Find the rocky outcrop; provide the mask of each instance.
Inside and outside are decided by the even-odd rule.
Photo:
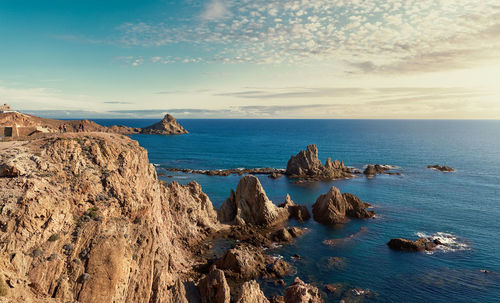
[[[367,166],[363,172],[367,177],[372,177],[378,175],[376,174],[396,175],[400,175],[400,173],[398,172],[393,172],[390,170],[396,167],[390,165],[386,165],[374,164],[376,165],[369,164]]]
[[[229,275],[237,279],[243,280],[254,279],[266,272],[266,259],[258,249],[244,246],[238,246],[227,251],[222,258],[218,260],[215,264],[218,268],[224,270]]]
[[[406,239],[400,238],[395,238],[390,240],[387,244],[391,249],[399,251],[416,252],[431,251],[435,249],[437,245],[441,244],[439,240],[435,240],[424,238],[420,238],[414,241]]]
[[[229,197],[221,207],[218,213],[219,220],[223,223],[239,225],[270,226],[286,221],[288,218],[288,211],[283,208],[279,208],[269,200],[258,178],[251,175],[241,177],[237,187],[236,194],[232,189]]]
[[[218,269],[214,266],[212,266],[209,273],[199,281],[199,287],[201,298],[201,303],[229,303],[231,298],[230,293],[230,289],[226,280],[225,275],[223,271]]]
[[[172,115],[168,114],[167,113],[161,121],[152,125],[148,127],[143,128],[140,132],[142,134],[157,134],[164,135],[181,134],[185,134],[189,132],[182,127]]]
[[[443,166],[436,164],[434,165],[428,165],[427,168],[435,170],[438,170],[442,172],[455,172],[455,170],[451,167],[447,166]]]
[[[294,281],[286,290],[284,298],[284,303],[323,303],[324,301],[320,296],[318,288],[311,285],[305,283],[300,279],[297,276]]]
[[[295,156],[291,156],[287,164],[285,174],[292,177],[307,179],[312,181],[319,180],[329,180],[350,178],[353,177],[353,171],[338,160],[332,161],[329,157],[324,166],[318,158],[318,150],[316,145],[309,145],[305,150],[301,151]]]
[[[192,252],[197,242],[203,240],[210,231],[219,228],[211,202],[195,182],[185,186],[174,183],[166,187],[158,180],[155,168],[149,163],[146,151],[135,141],[119,135],[100,133],[75,133],[47,137],[4,148],[0,145],[0,165],[10,165],[9,160],[16,154],[16,166],[20,173],[10,174],[9,178],[0,177],[0,191],[3,198],[0,202],[0,266],[3,276],[15,288],[7,294],[8,302],[40,302],[51,298],[63,302],[170,302],[183,293],[179,288],[179,280],[191,274],[197,258]]]
[[[254,280],[246,282],[242,285],[242,286],[240,291],[235,301],[237,303],[269,303],[269,301],[261,290],[259,284]]]
[[[291,200],[291,198],[287,193],[285,200],[285,202],[279,205],[279,207],[287,209],[289,216],[290,220],[292,218],[298,220],[296,221],[303,222],[309,220],[311,216],[306,206],[304,205],[298,205],[294,203],[295,202]]]
[[[205,170],[197,170],[185,168],[159,168],[168,171],[188,173],[197,174],[202,174],[210,176],[217,176],[244,175],[248,174],[259,175],[268,175],[271,179],[276,179],[282,176],[282,173],[284,173],[284,169],[266,168],[243,168],[227,169]]]
[[[321,195],[313,205],[313,218],[318,222],[327,225],[331,225],[343,223],[347,222],[347,217],[360,218],[369,218],[374,216],[374,212],[366,210],[367,205],[364,203],[357,197],[349,193],[341,194],[338,188],[333,185],[328,193]]]

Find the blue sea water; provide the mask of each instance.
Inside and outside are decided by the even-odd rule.
[[[295,222],[289,223],[309,228],[309,232],[293,244],[271,251],[293,264],[298,277],[323,289],[325,284],[338,283],[370,290],[377,295],[366,302],[500,302],[500,121],[386,120],[203,120],[187,119],[179,121],[191,134],[176,136],[141,135],[130,136],[147,149],[151,161],[161,168],[215,169],[267,167],[284,168],[290,156],[305,148],[309,144],[317,144],[320,158],[323,162],[329,157],[341,160],[347,165],[362,169],[365,164],[375,163],[396,165],[402,176],[380,175],[371,179],[363,177],[347,180],[306,184],[296,184],[285,177],[273,180],[265,176],[258,176],[267,194],[276,204],[282,203],[287,192],[298,203],[311,206],[320,194],[326,193],[333,184],[343,192],[350,192],[373,205],[378,217],[366,220],[353,220],[340,227],[325,227],[312,220],[302,224]],[[240,176],[219,177],[167,172],[171,177],[164,177],[165,181],[189,182],[196,179],[215,206],[219,207],[236,187]],[[446,251],[439,250],[431,254],[419,253],[406,253],[391,251],[386,244],[391,238],[400,237],[415,239],[420,235],[438,235],[448,237],[454,248]],[[95,120],[104,125],[121,124],[140,127],[152,124],[155,120]],[[283,289],[261,280],[261,286],[268,296],[282,293]],[[444,173],[427,169],[428,164],[448,165],[456,169],[456,173]],[[333,247],[323,244],[323,240],[347,237],[353,234],[358,235]],[[330,257],[338,257],[345,262],[342,266],[329,266]],[[339,298],[326,295],[327,302],[338,302]],[[302,260],[292,260],[294,253],[302,256]],[[293,280],[292,276],[286,279],[287,284]],[[481,272],[484,268],[491,273]]]

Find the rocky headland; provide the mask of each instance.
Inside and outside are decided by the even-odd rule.
[[[268,302],[255,279],[278,279],[291,273],[291,266],[286,261],[267,256],[264,247],[271,247],[274,242],[289,243],[305,231],[294,227],[286,227],[286,220],[297,216],[305,220],[307,209],[297,205],[288,197],[282,207],[274,205],[267,197],[258,179],[253,176],[245,176],[218,212],[196,181],[183,186],[173,181],[168,185],[158,179],[156,169],[149,163],[147,153],[137,142],[121,135],[106,133],[68,133],[64,134],[48,134],[29,141],[0,142],[0,284],[4,286],[0,295],[1,302],[233,302]],[[285,292],[284,303],[304,302],[302,288],[319,302],[323,301],[308,284],[295,282]],[[210,248],[209,241],[219,238],[235,239],[235,244],[219,258],[207,258],[203,252]]]
[[[168,114],[160,121],[148,127],[142,128],[136,128],[119,125],[109,127],[103,126],[89,120],[59,120],[43,118],[14,111],[0,113],[0,137],[7,139],[18,139],[22,140],[39,136],[41,134],[67,132],[96,132],[115,133],[124,135],[139,134],[153,134],[168,135],[185,134],[189,132],[179,124],[174,117]],[[83,125],[83,131],[81,128]]]

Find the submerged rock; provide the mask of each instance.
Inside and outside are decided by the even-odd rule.
[[[271,226],[286,221],[289,215],[286,209],[277,207],[273,202],[269,200],[258,178],[252,175],[248,175],[241,178],[237,187],[236,194],[232,189],[229,197],[221,207],[218,213],[219,220],[223,223],[238,225]]]
[[[355,218],[370,218],[374,216],[374,212],[366,210],[367,205],[354,195],[349,193],[343,194],[334,186],[332,186],[329,192],[320,196],[313,205],[313,218],[318,222],[327,225],[331,225],[343,223],[347,221],[347,216]]]
[[[293,283],[286,289],[284,299],[285,303],[323,303],[324,301],[320,296],[318,288],[311,285],[304,283],[300,278],[296,277]]]
[[[435,165],[428,165],[427,168],[441,171],[442,172],[455,172],[455,171],[452,167],[446,166],[442,166],[437,164]]]
[[[351,178],[354,174],[350,168],[344,166],[343,162],[332,161],[329,157],[324,166],[318,158],[318,150],[316,145],[309,145],[305,150],[301,151],[295,156],[291,156],[287,164],[285,174],[289,176],[311,180],[330,180],[347,178]]]
[[[387,244],[391,249],[400,251],[415,252],[431,251],[434,250],[436,246],[442,244],[437,240],[432,240],[425,238],[420,238],[414,241],[406,239],[400,238],[395,238],[390,240]]]

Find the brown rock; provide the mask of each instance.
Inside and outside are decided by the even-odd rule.
[[[223,271],[218,269],[214,266],[212,266],[209,273],[205,277],[200,280],[199,286],[201,298],[201,303],[230,303],[230,289],[227,282]]]
[[[301,151],[295,156],[291,156],[287,164],[285,174],[293,177],[304,178],[312,180],[332,180],[336,179],[349,178],[353,176],[351,169],[345,167],[343,163],[336,160],[332,162],[332,161],[329,157],[324,166],[318,158],[318,150],[316,145],[309,145],[305,150]]]
[[[296,219],[297,221],[302,222],[309,220],[311,216],[306,206],[304,205],[298,205],[293,202],[288,194],[286,196],[285,202],[279,205],[279,207],[287,209],[290,218]]]
[[[288,242],[292,240],[294,238],[286,228],[282,228],[273,233],[271,237],[274,240],[272,241],[284,242]]]
[[[286,290],[284,298],[285,303],[320,303],[324,302],[319,293],[318,288],[305,283],[297,277],[296,277],[294,281]]]
[[[277,179],[283,176],[281,173],[274,172],[270,174],[269,177],[269,178],[273,179]]]
[[[266,271],[265,258],[258,250],[248,247],[240,246],[226,252],[223,257],[214,264],[219,268],[225,271],[230,275],[240,279],[252,279],[256,278]]]
[[[432,240],[424,238],[420,238],[414,241],[406,239],[399,238],[395,238],[390,240],[387,244],[391,249],[400,251],[415,252],[431,251],[434,250],[437,244],[432,241]]]
[[[289,263],[281,259],[278,259],[271,265],[270,269],[271,275],[273,275],[278,278],[280,278],[286,276],[290,271],[291,267]]]
[[[240,292],[236,298],[235,302],[238,303],[269,303],[269,301],[261,290],[259,284],[254,280],[246,282],[242,285]]]
[[[427,168],[437,170],[444,172],[452,172],[456,171],[452,168],[448,166],[442,166],[437,164],[435,165],[428,165]]]
[[[237,187],[236,193],[231,190],[230,196],[221,207],[218,213],[219,220],[223,223],[239,225],[270,226],[280,223],[288,219],[288,211],[273,204],[268,198],[258,178],[252,175],[248,175],[241,178]]]
[[[337,187],[332,186],[329,192],[320,196],[313,206],[313,216],[316,221],[326,225],[331,225],[345,223],[347,220],[346,216],[349,216],[357,218],[366,218],[375,216],[373,212],[366,211],[366,205],[357,197],[351,194],[341,194]]]
[[[172,115],[167,114],[161,121],[150,126],[142,129],[141,132],[143,134],[159,134],[164,135],[181,134],[185,134],[189,132],[183,128]]]

